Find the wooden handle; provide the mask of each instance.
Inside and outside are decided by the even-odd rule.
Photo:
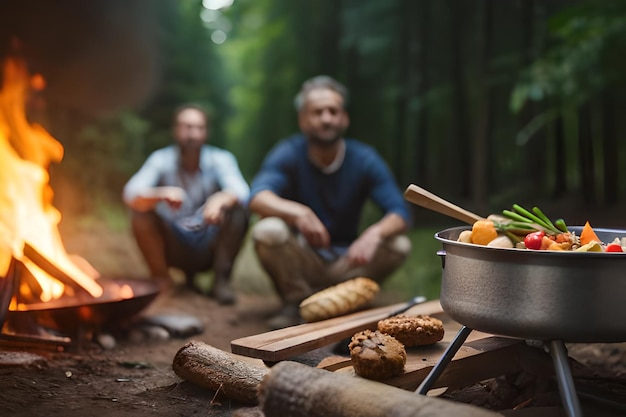
[[[461,208],[429,192],[424,189],[413,184],[409,185],[405,191],[404,196],[406,200],[412,203],[439,213],[456,219],[462,221],[471,225],[475,222],[485,218]]]

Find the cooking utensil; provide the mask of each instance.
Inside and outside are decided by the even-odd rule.
[[[626,264],[626,256],[621,254],[598,252],[540,251],[489,247],[457,242],[459,234],[469,227],[456,227],[439,232],[434,237],[443,244],[442,258],[443,272],[440,300],[443,310],[463,326],[438,363],[415,391],[423,396],[427,393],[474,329],[506,336],[543,341],[552,356],[561,398],[568,417],[582,417],[582,412],[571,373],[565,342],[626,342],[626,324],[622,319],[626,311],[625,297],[626,285],[622,272]],[[610,229],[594,229],[599,238],[606,243],[617,237],[626,236],[626,230]],[[583,227],[571,227],[569,229],[579,234]]]
[[[552,357],[563,404],[568,417],[582,417],[582,412],[569,366],[565,342],[626,342],[626,324],[622,319],[626,312],[626,281],[622,275],[626,262],[626,256],[612,253],[596,252],[540,251],[489,247],[457,242],[458,236],[469,227],[456,227],[439,232],[434,237],[443,244],[443,250],[437,253],[442,257],[443,272],[440,299],[443,310],[454,319],[463,325],[436,365],[415,392],[426,395],[474,329],[501,335],[545,342]],[[406,200],[471,224],[477,220],[474,215],[412,184],[405,193]],[[610,229],[593,229],[604,243],[626,235],[626,230]],[[580,235],[582,227],[568,228]]]
[[[534,340],[561,340],[567,342],[621,342],[626,341],[626,279],[624,272],[626,265],[626,255],[600,252],[536,251],[521,249],[508,249],[487,247],[457,242],[458,235],[469,227],[456,227],[439,232],[434,237],[443,244],[443,271],[440,300],[444,311],[457,321],[471,328],[491,333]],[[594,229],[599,238],[606,242],[626,235],[626,230],[608,229]],[[578,235],[583,227],[569,227]]]
[[[8,310],[7,317],[8,322],[33,322],[43,327],[56,330],[67,335],[75,335],[84,330],[92,330],[113,323],[127,321],[149,305],[155,299],[159,292],[157,284],[151,280],[114,280],[102,279],[98,281],[103,287],[104,293],[101,297],[86,299],[84,297],[64,298],[43,303],[32,303],[27,305],[28,310]],[[134,295],[130,298],[122,298],[116,290],[125,285],[130,286]]]
[[[404,196],[406,200],[412,203],[470,224],[483,219],[483,217],[462,208],[444,199],[439,197],[416,185],[410,184],[405,191]]]

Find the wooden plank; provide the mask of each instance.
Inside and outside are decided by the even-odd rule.
[[[453,360],[449,363],[445,370],[433,386],[433,388],[444,387],[450,387],[459,388],[485,379],[519,371],[521,367],[519,360],[519,350],[524,347],[523,341],[514,339],[494,337],[488,337],[467,343],[459,349]],[[407,352],[408,356],[404,374],[384,382],[399,388],[414,391],[433,368],[443,353],[435,357],[423,355],[416,352]]]
[[[395,312],[405,304],[399,304],[373,309],[314,323],[310,323],[238,339],[231,342],[232,353],[255,358],[268,362],[278,362],[345,339],[364,329],[375,329],[378,321]],[[452,360],[433,387],[459,387],[489,378],[521,370],[520,352],[526,347],[522,340],[500,337],[474,330]],[[445,332],[443,340],[433,345],[407,349],[407,361],[404,374],[381,382],[403,389],[414,391],[438,362],[449,345],[455,338],[461,326],[444,313],[438,299],[415,306],[408,310],[407,314],[423,314],[438,318],[443,321]],[[345,357],[336,357],[317,367],[335,372],[345,372],[354,374],[350,359]]]
[[[334,343],[351,336],[357,332],[367,329],[375,329],[378,321],[387,317],[406,305],[405,303],[394,304],[394,305],[376,308],[318,322],[303,324],[234,340],[231,343],[231,353],[257,358],[270,362],[278,362],[319,348]],[[406,312],[410,314],[426,314],[430,315],[443,312],[438,299],[414,306]]]
[[[489,378],[521,370],[520,350],[526,347],[522,340],[495,336],[475,330],[470,334],[465,343],[458,351],[443,373],[432,388],[453,386],[459,387]],[[381,382],[401,388],[414,391],[437,363],[456,336],[461,326],[442,312],[430,314],[444,321],[445,334],[443,340],[435,344],[427,346],[407,348],[407,360],[404,374]],[[331,363],[327,366],[322,366],[323,369],[336,372],[346,372],[354,374],[350,359],[346,358]]]

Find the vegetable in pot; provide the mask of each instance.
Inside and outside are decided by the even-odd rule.
[[[524,242],[526,248],[533,250],[540,250],[542,246],[542,241],[545,235],[545,231],[538,231],[536,232],[530,233],[525,237]]]

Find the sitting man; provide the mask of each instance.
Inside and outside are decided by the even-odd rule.
[[[152,153],[141,167],[126,184],[123,193],[123,199],[132,210],[132,229],[139,248],[153,277],[159,280],[167,290],[172,284],[169,267],[178,268],[184,272],[188,286],[197,289],[194,282],[195,274],[212,268],[215,274],[211,295],[223,304],[231,304],[236,300],[229,280],[234,261],[240,249],[248,226],[248,216],[244,207],[249,194],[249,188],[240,171],[235,158],[230,152],[207,144],[209,119],[202,107],[187,103],[174,112],[173,136],[175,143]]]
[[[358,276],[365,276],[380,282],[404,262],[411,248],[411,241],[402,233],[407,230],[409,217],[407,206],[389,168],[373,148],[354,139],[347,139],[343,136],[350,122],[346,109],[347,92],[345,87],[330,77],[319,76],[305,82],[295,100],[301,132],[278,143],[267,155],[251,186],[250,209],[262,217],[251,232],[259,261],[271,278],[284,303],[282,311],[267,323],[274,329],[299,323],[299,303],[308,296],[322,289]],[[383,210],[383,218],[368,227],[359,235],[358,229],[363,207],[369,198]]]

